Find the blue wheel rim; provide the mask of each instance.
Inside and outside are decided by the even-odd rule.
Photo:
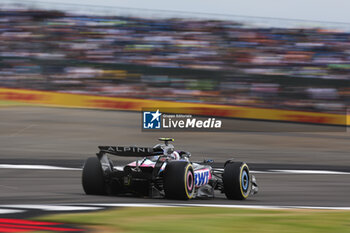
[[[246,170],[243,170],[242,175],[241,181],[242,187],[244,191],[247,191],[249,186],[249,178],[248,174]]]

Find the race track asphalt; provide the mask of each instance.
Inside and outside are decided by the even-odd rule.
[[[175,148],[191,151],[193,160],[200,161],[206,158],[212,158],[219,164],[231,158],[244,161],[251,165],[252,170],[263,171],[289,169],[324,170],[350,172],[350,132],[314,132],[305,126],[305,132],[293,132],[289,130],[277,132],[209,132],[173,132],[169,133],[153,132],[140,132],[141,114],[136,112],[106,111],[37,107],[8,107],[0,109],[0,164],[15,164],[50,165],[64,167],[80,168],[86,158],[95,154],[99,145],[128,145],[151,146],[157,143],[157,137],[175,137]],[[122,197],[86,196],[81,187],[81,170],[45,170],[0,168],[0,204],[12,204],[123,203],[182,203],[184,202],[158,199]],[[255,174],[260,187],[260,193],[245,201],[228,201],[221,193],[215,199],[191,200],[190,203],[256,205],[306,206],[327,206],[350,207],[350,174],[305,174],[261,172]],[[285,127],[289,128],[297,124],[273,123],[265,123],[270,127],[281,128]],[[238,125],[247,123],[252,127],[257,123],[253,121],[229,120]]]

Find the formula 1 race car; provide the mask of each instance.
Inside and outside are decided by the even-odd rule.
[[[86,194],[95,195],[116,195],[131,194],[156,198],[164,197],[170,199],[180,199],[185,200],[197,197],[214,197],[214,190],[220,190],[229,199],[244,200],[251,194],[258,193],[258,187],[254,176],[249,173],[249,169],[247,163],[229,160],[225,163],[224,168],[214,168],[211,166],[212,160],[207,160],[202,163],[195,163],[190,161],[191,153],[184,151],[175,151],[174,146],[168,142],[174,140],[170,138],[160,138],[159,140],[165,143],[155,145],[154,147],[118,146],[99,146],[99,151],[96,157],[91,157],[87,159],[84,165],[82,176],[82,185]],[[137,160],[124,166],[115,166],[107,154],[128,157],[142,157],[142,159]]]

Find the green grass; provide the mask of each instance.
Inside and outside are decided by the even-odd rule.
[[[180,207],[138,208],[122,208],[111,210],[90,213],[76,214],[67,214],[47,216],[37,218],[37,220],[54,221],[81,225],[96,232],[165,232],[169,233],[174,232],[199,232],[203,233],[224,232],[245,232],[243,233],[270,232],[281,233],[296,232],[301,233],[306,232],[323,233],[330,232],[334,233],[339,232],[345,233],[350,231],[350,211],[314,210],[262,210],[219,208],[189,207]]]
[[[27,105],[26,103],[22,103],[13,101],[1,100],[0,101],[0,107],[5,107],[18,106],[22,106]]]

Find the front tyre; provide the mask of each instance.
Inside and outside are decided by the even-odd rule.
[[[82,185],[84,190],[86,194],[91,195],[105,195],[107,194],[105,180],[101,164],[98,158],[96,157],[91,157],[86,160],[86,161],[84,165],[82,176]]]
[[[240,162],[228,162],[225,166],[223,176],[224,192],[226,196],[228,199],[239,200],[245,200],[248,196],[250,192],[251,187],[251,183],[248,165],[246,163]]]
[[[166,198],[171,199],[187,200],[193,198],[195,189],[194,170],[192,166],[189,162],[185,161],[172,161],[168,163],[164,172],[164,190]]]

